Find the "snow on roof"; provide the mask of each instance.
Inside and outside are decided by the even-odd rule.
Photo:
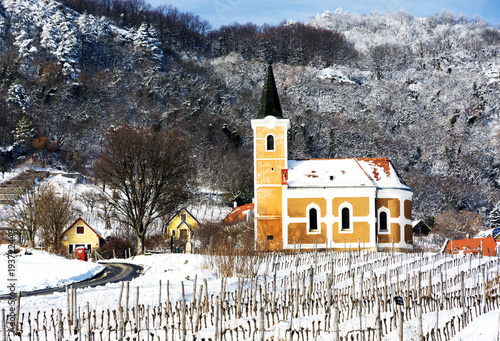
[[[254,207],[254,203],[250,203],[245,205],[239,206],[233,209],[227,216],[224,220],[224,223],[234,223],[242,221],[246,219],[249,214],[253,211]]]
[[[325,159],[303,160],[289,160],[288,183],[289,187],[349,187],[356,186],[393,188],[410,189],[399,176],[390,162],[387,158],[368,158],[364,159],[348,158],[343,159]]]
[[[500,227],[496,227],[498,228],[492,228],[480,231],[474,238],[486,238],[492,236],[496,239],[500,236]]]

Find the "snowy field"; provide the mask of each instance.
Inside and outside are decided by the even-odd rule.
[[[184,329],[188,339],[220,339],[230,341],[260,338],[259,330],[265,329],[264,340],[292,339],[297,341],[310,339],[331,340],[335,331],[333,317],[328,321],[328,313],[335,304],[339,307],[339,335],[357,338],[360,324],[367,340],[375,337],[376,306],[372,299],[377,291],[381,300],[386,299],[387,305],[381,304],[380,315],[385,324],[382,328],[383,340],[398,340],[398,328],[394,318],[393,296],[409,297],[410,304],[403,326],[404,340],[417,340],[417,320],[413,311],[417,301],[416,286],[417,272],[421,273],[421,289],[422,301],[428,294],[429,300],[423,312],[423,334],[432,340],[431,334],[437,325],[442,332],[447,329],[448,337],[440,336],[443,340],[498,340],[500,318],[498,295],[499,258],[459,256],[445,258],[441,255],[429,254],[424,255],[380,253],[331,253],[320,252],[290,255],[271,254],[252,260],[254,275],[252,279],[236,276],[225,279],[222,304],[217,304],[221,291],[221,281],[215,270],[207,269],[208,258],[201,255],[172,254],[139,256],[132,260],[112,260],[144,265],[146,270],[144,274],[128,283],[129,291],[119,283],[94,288],[78,289],[76,300],[79,313],[75,313],[81,331],[70,338],[70,305],[66,292],[43,296],[22,298],[20,312],[23,317],[23,340],[29,340],[28,324],[33,338],[56,340],[59,332],[57,311],[61,309],[63,339],[76,340],[87,332],[86,305],[92,315],[88,329],[96,340],[118,340],[120,333],[132,339],[140,334],[140,339],[169,340],[182,340]],[[75,277],[76,264],[91,265],[87,263],[47,257],[35,267],[32,287],[67,282]],[[464,312],[460,305],[460,272],[464,272],[465,302],[470,305],[466,328],[459,327],[458,318]],[[34,316],[46,314],[46,321],[39,320],[35,325]],[[8,301],[1,301],[0,308],[9,309]],[[20,264],[20,277],[28,278]],[[260,316],[264,316],[264,328],[260,328]],[[81,274],[84,278],[89,270],[81,268]],[[360,309],[358,304],[361,292],[363,304]],[[141,313],[136,320],[134,312],[137,308]],[[55,265],[59,274],[50,273]],[[258,314],[261,305],[265,314]],[[483,292],[488,303],[483,304]],[[27,323],[29,314],[33,321]],[[310,268],[316,269],[311,276]],[[488,283],[483,289],[483,281]]]
[[[19,253],[12,255],[15,259],[15,277],[18,290],[25,291],[30,291],[38,289],[51,288],[62,286],[84,280],[92,277],[105,268],[101,265],[96,263],[90,263],[74,260],[70,260],[63,257],[56,256],[44,251],[34,250],[30,250],[31,255],[26,254],[26,249],[22,248]],[[8,263],[8,245],[3,243],[0,247],[0,268],[5,275],[7,275]],[[0,277],[0,295],[8,293],[9,276],[1,276]]]

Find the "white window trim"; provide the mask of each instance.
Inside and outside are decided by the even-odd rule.
[[[321,234],[321,211],[318,205],[317,205],[313,203],[307,206],[306,211],[307,234]],[[312,208],[316,209],[317,213],[317,225],[318,225],[316,230],[311,230],[309,213]]]
[[[390,234],[391,230],[390,216],[390,212],[388,208],[384,207],[380,207],[377,213],[377,222],[378,233],[381,234]],[[387,216],[387,230],[381,230],[380,227],[380,214],[383,212],[385,212]]]
[[[267,134],[265,138],[265,150],[268,151],[276,151],[276,136],[275,138],[274,134]],[[271,136],[273,137],[273,147],[275,148],[271,149],[268,149],[268,137]]]
[[[349,234],[353,233],[353,205],[348,202],[343,202],[339,207],[338,213],[339,221],[339,233],[349,233]],[[345,207],[349,209],[349,229],[342,229],[342,211]]]

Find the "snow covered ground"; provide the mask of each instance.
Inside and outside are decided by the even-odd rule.
[[[19,253],[12,255],[15,260],[15,275],[17,288],[21,291],[30,291],[38,289],[50,288],[62,286],[87,279],[92,277],[105,268],[100,264],[67,259],[63,257],[57,256],[44,251],[34,250],[30,250],[31,255],[26,254],[26,249],[22,248]],[[0,247],[0,268],[3,274],[0,278],[0,295],[8,293],[9,276],[7,276],[8,262],[8,245],[3,243]]]
[[[112,260],[144,265],[145,273],[130,282],[130,306],[134,305],[137,290],[139,290],[139,302],[152,310],[158,303],[166,301],[167,290],[171,302],[177,306],[184,288],[186,302],[193,302],[193,292],[195,280],[198,288],[207,280],[208,296],[213,300],[220,292],[221,279],[217,277],[215,270],[207,269],[207,257],[200,255],[174,254],[156,254],[140,256],[126,260]],[[99,265],[77,261],[71,261],[37,251],[33,256],[20,256],[18,260],[19,278],[23,280],[24,289],[44,287],[48,285],[59,285],[90,276],[93,271],[98,271]],[[85,307],[88,301],[90,310],[100,312],[117,309],[121,283],[115,283],[94,288],[78,289],[78,304]],[[498,340],[499,309],[495,309],[483,315],[478,316],[464,329],[454,336],[453,340]],[[55,293],[50,295],[22,298],[21,312],[25,313],[48,312],[52,309],[61,309],[65,311],[67,298],[65,293]],[[280,320],[266,330],[266,338],[282,339],[286,338],[289,320]],[[475,268],[481,263],[493,260],[489,267],[489,278],[495,277],[498,267],[498,259],[477,258],[462,264],[459,270],[463,271],[470,267]],[[321,309],[318,315],[304,316],[294,319],[292,323],[294,328],[311,328],[311,321],[324,319]],[[272,257],[268,257],[269,263],[260,265],[258,282],[261,286],[264,282],[263,274],[267,274],[267,285],[270,286],[273,274],[272,269]],[[416,318],[405,322],[405,340],[415,339],[416,331]],[[435,312],[428,312],[423,316],[424,326],[424,334],[434,326],[437,317]],[[276,272],[278,284],[295,270],[295,266],[281,268]],[[460,313],[454,309],[439,311],[440,326],[451,317]],[[226,320],[225,326],[233,329],[252,320],[248,318]],[[238,277],[227,278],[226,292],[236,292],[238,284]],[[197,337],[213,338],[214,328],[209,326],[198,331]],[[374,327],[374,314],[365,312],[363,316],[363,326]],[[411,258],[387,268],[375,269],[376,273],[380,271],[389,271],[392,266],[401,269],[407,268]],[[480,276],[473,276],[466,281],[466,288],[471,288],[480,284]],[[354,318],[342,324],[343,330],[355,329],[358,319]],[[383,340],[398,340],[397,329],[384,336]],[[443,264],[439,260],[421,268],[424,272]],[[307,262],[298,266],[297,271],[306,271],[312,264]],[[330,340],[333,335],[323,332],[317,340]],[[319,273],[315,279],[318,283],[325,280],[325,273]],[[335,284],[340,288],[349,286],[350,280]],[[5,252],[3,250],[0,264],[6,269]],[[9,307],[6,301],[1,301],[0,309]],[[457,270],[452,268],[448,272],[448,276],[452,276]],[[278,292],[286,291],[286,287],[278,285]],[[244,288],[249,289],[250,284],[246,280]],[[2,281],[2,290],[6,286]],[[345,271],[342,266],[338,271]]]

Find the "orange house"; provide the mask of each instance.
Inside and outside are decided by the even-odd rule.
[[[387,158],[356,158],[301,160],[289,160],[287,139],[291,121],[283,116],[271,65],[269,64],[259,111],[257,118],[250,121],[253,130],[254,158],[255,239],[257,243],[265,245],[268,250],[293,249],[300,244],[302,249],[323,248],[331,248],[341,250],[362,248],[375,250],[393,248],[400,250],[413,249],[412,228],[412,200],[413,192],[404,182]]]
[[[497,243],[495,239],[491,236],[486,238],[477,238],[447,241],[444,247],[444,251],[447,253],[460,254],[466,254],[470,253],[477,254],[481,253],[484,256],[496,256]]]

